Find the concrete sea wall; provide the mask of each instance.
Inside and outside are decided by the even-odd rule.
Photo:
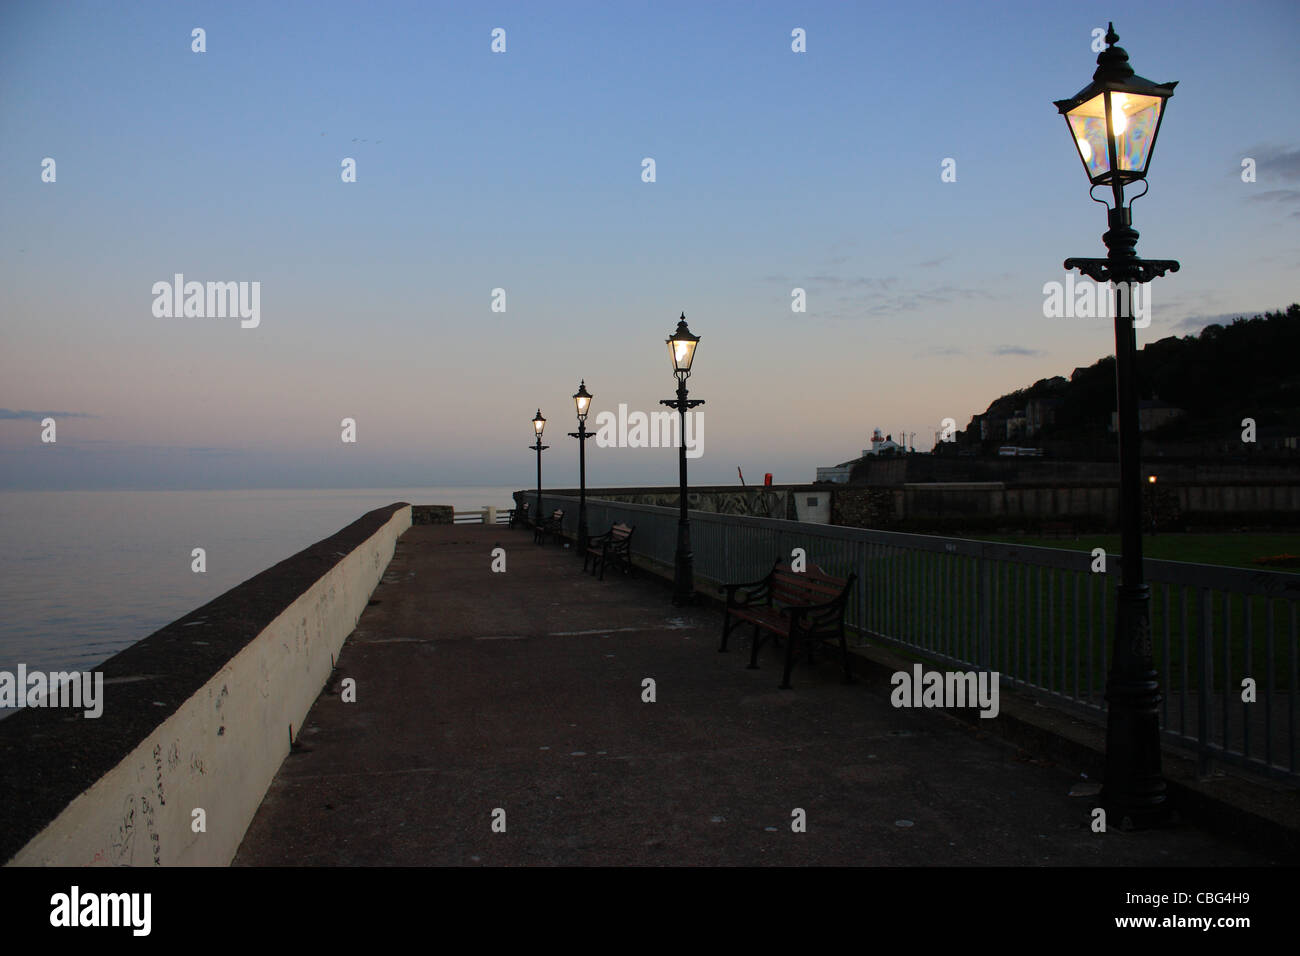
[[[694,486],[688,490],[688,509],[704,512],[777,518],[814,523],[903,531],[986,532],[997,530],[1034,530],[1046,522],[1071,522],[1098,532],[1117,526],[1119,493],[1113,463],[1047,462],[1047,468],[1030,468],[1045,473],[1052,468],[1109,474],[1110,481],[1029,484],[1000,481],[933,481],[869,484],[774,485],[770,487]],[[1144,474],[1159,474],[1157,485],[1143,485],[1144,514],[1149,518],[1154,510],[1165,530],[1187,525],[1292,526],[1300,522],[1300,473],[1288,479],[1234,483],[1207,480],[1213,469],[1144,464]],[[678,507],[676,486],[631,488],[588,488],[587,496],[635,504]],[[877,477],[903,477],[914,458],[870,463]],[[547,488],[542,494],[577,498],[577,488]],[[999,462],[980,462],[991,475]],[[1189,476],[1201,475],[1193,484],[1179,481]],[[1234,475],[1239,472],[1225,466],[1216,471]],[[518,505],[530,492],[515,492]],[[1014,462],[1001,470],[1013,476]]]
[[[796,485],[784,484],[768,486],[691,486],[688,490],[688,508],[705,512],[779,518],[817,523],[828,523],[831,515],[832,485]],[[678,507],[679,493],[676,486],[633,488],[587,488],[588,497],[667,507]],[[576,497],[579,493],[577,488],[563,489],[544,489],[543,498],[548,494]],[[527,492],[515,493],[517,505]]]
[[[399,503],[370,512],[341,531],[265,571],[118,654],[96,669],[104,674],[104,711],[96,720],[68,710],[27,708],[0,722],[0,859],[15,865],[228,865],[304,718],[331,674],[332,664],[391,560],[397,539],[411,525],[411,506]],[[206,832],[199,831],[200,809]]]

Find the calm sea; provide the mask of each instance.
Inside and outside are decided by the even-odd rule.
[[[33,670],[88,670],[134,642],[309,545],[336,532],[369,510],[395,502],[453,505],[457,510],[512,507],[512,487],[450,487],[349,490],[0,492],[0,670],[14,671],[20,661]],[[193,573],[191,551],[198,546],[206,550],[206,573]]]

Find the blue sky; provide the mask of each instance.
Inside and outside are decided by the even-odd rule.
[[[1114,348],[1108,319],[1043,318],[1043,283],[1064,280],[1063,258],[1103,255],[1104,220],[1052,101],[1076,93],[1096,67],[1090,32],[1112,19],[1139,75],[1179,83],[1154,153],[1149,194],[1133,208],[1143,256],[1180,259],[1183,271],[1154,283],[1152,323],[1138,343],[1194,331],[1217,316],[1279,308],[1300,298],[1299,6],[1291,2],[1226,4],[951,3],[865,4],[376,4],[6,4],[0,8],[0,417],[0,488],[325,487],[533,482],[529,420],[539,405],[548,419],[547,484],[577,481],[571,395],[584,377],[600,409],[654,410],[674,389],[663,341],[683,310],[701,341],[690,386],[707,404],[704,455],[691,463],[692,481],[721,482],[773,472],[777,481],[811,481],[815,467],[855,457],[874,428],[915,431],[923,448],[944,416],[963,424],[1001,393],[1094,361]],[[155,317],[151,287],[178,272],[188,280],[260,282],[261,324],[244,330],[237,318]],[[673,450],[588,447],[592,484],[675,483]],[[41,443],[39,416],[58,411],[58,443]],[[342,418],[357,420],[357,443],[340,442]],[[1257,159],[1257,182],[1241,182],[1241,158]],[[808,312],[791,313],[792,288],[807,290]],[[206,53],[191,51],[192,28],[206,30]],[[791,51],[793,28],[806,30],[807,53]],[[56,160],[56,182],[41,182],[43,158]],[[956,182],[941,182],[941,162],[956,159]],[[506,53],[490,50],[495,27],[506,30]],[[343,159],[356,160],[356,183],[341,181]],[[506,312],[491,311],[494,288],[506,289]],[[656,182],[642,182],[643,158],[655,159]]]

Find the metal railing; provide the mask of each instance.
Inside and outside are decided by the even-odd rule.
[[[787,561],[796,547],[832,575],[859,574],[845,619],[852,631],[964,669],[996,670],[1007,686],[1030,690],[1096,721],[1102,713],[1122,556],[692,511],[691,528],[697,589],[763,577],[778,557]],[[1297,702],[1300,691],[1300,574],[1145,559],[1145,578],[1151,589],[1152,643],[1163,694],[1159,722],[1168,741],[1194,750],[1203,775],[1215,760],[1297,784]],[[600,534],[616,521],[635,525],[634,554],[672,570],[676,545],[678,509],[588,498],[589,532]],[[543,494],[545,509],[564,508],[564,533],[576,536],[578,499]],[[525,498],[535,509],[536,492]]]
[[[480,510],[458,511],[453,511],[453,523],[458,524],[507,524],[509,520],[509,509],[501,509],[491,506],[486,506]]]

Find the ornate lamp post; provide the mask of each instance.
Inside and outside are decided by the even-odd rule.
[[[542,444],[542,437],[546,419],[541,416],[539,408],[532,422],[535,433],[535,443],[530,447],[537,451],[537,502],[536,523],[539,528],[543,522],[542,501],[541,456],[541,452],[549,447]]]
[[[1158,706],[1161,698],[1150,633],[1150,591],[1143,578],[1141,528],[1142,491],[1135,333],[1132,318],[1132,295],[1138,285],[1180,268],[1178,261],[1138,259],[1136,252],[1138,233],[1131,226],[1131,208],[1124,205],[1124,185],[1144,181],[1167,102],[1177,83],[1158,84],[1135,75],[1111,25],[1105,38],[1109,47],[1098,56],[1093,81],[1071,99],[1054,102],[1065,119],[1092,186],[1110,186],[1114,203],[1108,210],[1108,231],[1102,236],[1109,252],[1105,259],[1069,258],[1063,263],[1066,270],[1077,268],[1095,281],[1115,283],[1115,329],[1122,547],[1122,582],[1118,589],[1116,632],[1106,692],[1108,711],[1105,782],[1100,800],[1109,810],[1139,826],[1158,824],[1167,818],[1166,786],[1162,776]]]
[[[585,387],[585,380],[581,380],[579,391],[573,395],[579,427],[578,431],[568,435],[579,440],[580,460],[580,501],[579,508],[577,553],[584,556],[589,540],[585,494],[585,441],[596,434],[585,431],[585,424],[593,396],[588,393]]]
[[[694,353],[700,337],[690,332],[683,313],[676,329],[666,340],[678,382],[676,399],[659,400],[661,404],[677,409],[680,414],[679,470],[680,478],[679,488],[680,508],[675,564],[673,604],[680,606],[693,603],[695,597],[693,585],[693,562],[687,504],[686,411],[704,404],[703,400],[689,400],[685,381],[690,376]]]

